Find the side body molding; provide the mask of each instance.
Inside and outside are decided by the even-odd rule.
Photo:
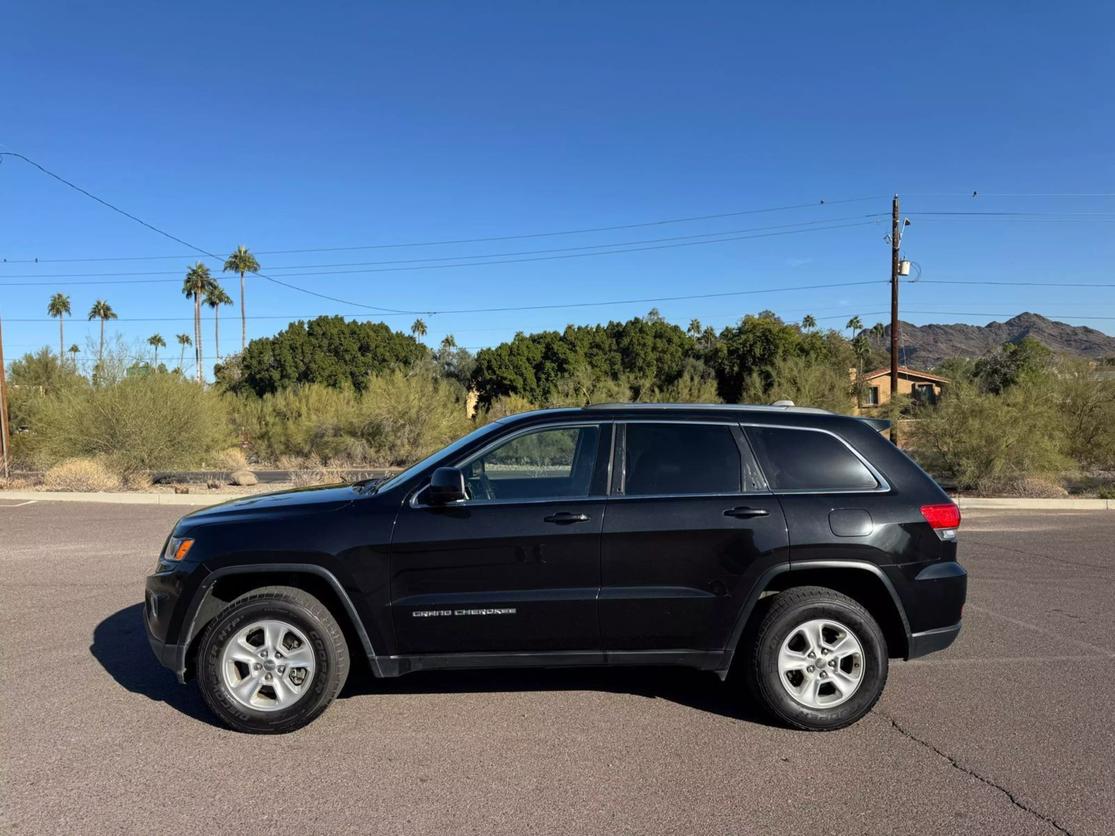
[[[197,617],[215,582],[223,577],[241,574],[276,573],[306,574],[316,576],[328,583],[345,609],[345,613],[358,637],[374,673],[378,677],[383,676],[378,659],[364,625],[347,592],[333,573],[323,567],[307,563],[269,563],[227,566],[215,570],[207,575],[198,588],[185,615],[186,628],[177,646],[176,672],[180,681],[185,682],[186,656],[189,647],[195,637]]]

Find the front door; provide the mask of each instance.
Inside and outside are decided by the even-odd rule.
[[[604,525],[600,608],[601,630],[605,648],[610,653],[637,651],[718,651],[724,648],[746,595],[766,568],[787,559],[787,530],[779,501],[769,493],[741,430],[736,423],[632,422],[620,427],[617,473]]]
[[[600,650],[596,599],[600,584],[600,533],[604,516],[612,426],[608,422],[525,429],[500,439],[458,465],[465,473],[470,498],[461,503],[436,508],[423,503],[421,490],[400,511],[392,543],[392,610],[400,654],[490,653]]]

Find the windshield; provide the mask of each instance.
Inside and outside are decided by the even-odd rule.
[[[444,459],[448,458],[473,442],[495,432],[499,427],[498,423],[491,423],[480,427],[464,436],[376,486],[376,493],[386,491],[408,480],[423,470]]]

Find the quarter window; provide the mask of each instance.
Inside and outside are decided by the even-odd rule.
[[[584,497],[589,495],[601,430],[598,425],[570,427],[554,427],[518,435],[462,465],[468,487],[474,499],[512,500],[546,498]]]
[[[772,489],[776,491],[846,491],[871,490],[878,487],[878,482],[861,460],[842,442],[828,433],[814,431],[769,427],[747,427],[748,435]]]
[[[741,452],[731,427],[723,425],[631,423],[626,426],[624,493],[629,496],[679,494],[740,493],[743,479]]]

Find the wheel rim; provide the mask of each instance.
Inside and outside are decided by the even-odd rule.
[[[780,647],[778,659],[779,679],[787,693],[798,703],[810,709],[828,709],[844,703],[856,693],[862,683],[864,666],[864,656],[861,642],[849,627],[832,619],[813,619],[800,624],[791,630]]]
[[[313,648],[303,632],[289,623],[278,620],[258,620],[241,629],[228,640],[222,652],[221,667],[224,682],[233,699],[245,707],[260,711],[275,711],[291,707],[306,693],[313,680],[316,664]]]

